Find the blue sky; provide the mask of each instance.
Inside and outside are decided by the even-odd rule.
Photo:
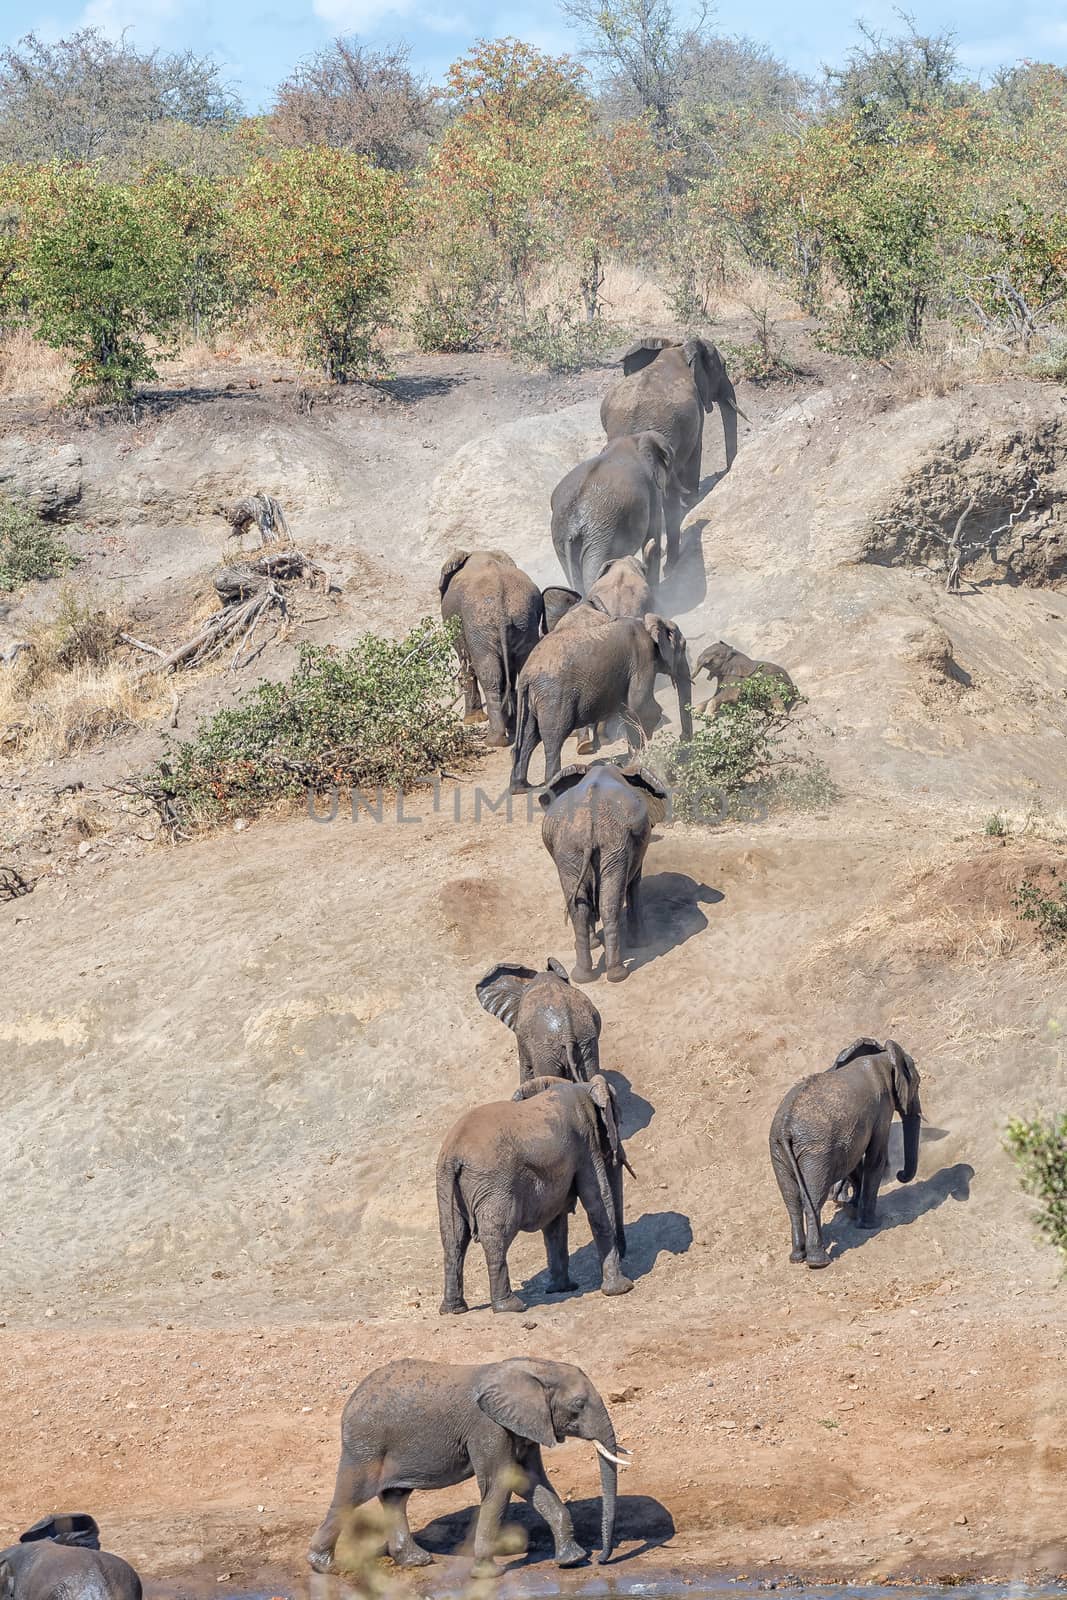
[[[216,0],[42,0],[0,0],[0,41],[11,42],[32,28],[52,39],[79,26],[94,24],[115,37],[128,27],[138,47],[191,48],[216,54],[251,111],[268,105],[272,86],[299,60],[339,32],[355,33],[369,42],[409,41],[414,63],[434,79],[478,37],[511,33],[557,53],[575,48],[575,40],[552,0],[528,0],[511,10],[500,0]],[[914,1],[905,5],[927,32],[946,27],[956,31],[963,61],[972,72],[987,74],[998,65],[1028,57],[1067,65],[1067,0],[975,0],[969,5]],[[839,59],[854,39],[857,16],[878,27],[894,27],[894,0],[744,0],[721,0],[714,15],[717,27],[725,33],[744,33],[767,44],[795,67],[813,74],[824,60]]]

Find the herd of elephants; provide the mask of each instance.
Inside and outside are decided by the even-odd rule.
[[[513,1099],[469,1110],[447,1134],[438,1157],[436,1183],[444,1269],[443,1314],[465,1313],[464,1264],[472,1240],[485,1250],[493,1312],[525,1310],[510,1284],[506,1253],[519,1231],[544,1234],[550,1292],[569,1293],[568,1218],[580,1202],[591,1226],[605,1296],[626,1294],[623,1172],[630,1169],[615,1110],[615,1093],[599,1065],[600,1014],[579,986],[595,979],[592,946],[599,921],[607,980],[625,979],[622,921],[631,940],[640,934],[642,861],[667,796],[657,777],[637,764],[634,753],[662,721],[653,686],[660,671],[676,684],[683,739],[691,733],[692,675],[679,626],[653,610],[664,547],[668,572],[678,560],[682,513],[699,494],[704,415],[719,404],[729,470],[736,450],[738,406],[719,351],[705,341],[655,339],[632,346],[600,410],[608,442],[600,454],[569,472],[552,494],[552,537],[570,587],[539,590],[508,556],[496,551],[458,552],[445,563],[440,580],[442,616],[454,619],[467,720],[487,722],[486,743],[514,749],[511,788],[523,791],[536,744],[545,746],[543,839],[558,871],[575,937],[577,963],[570,974],[553,958],[543,972],[510,962],[496,965],[475,985],[478,1002],[515,1032],[520,1083]],[[547,1477],[541,1451],[569,1437],[588,1440],[598,1453],[601,1479],[600,1562],[609,1560],[614,1546],[618,1468],[628,1463],[603,1400],[587,1375],[575,1365],[523,1356],[482,1365],[398,1360],[372,1371],[349,1397],[342,1415],[342,1448],[332,1503],[307,1552],[317,1573],[344,1569],[344,1537],[359,1506],[378,1496],[389,1556],[405,1568],[431,1562],[407,1525],[409,1495],[476,1478],[481,1498],[474,1534],[475,1574],[493,1574],[501,1519],[513,1492],[525,1498],[548,1523],[561,1567],[585,1560],[568,1512]],[[832,1066],[790,1088],[771,1122],[769,1156],[791,1222],[791,1261],[819,1269],[829,1262],[820,1216],[830,1197],[853,1208],[859,1227],[873,1229],[894,1114],[904,1125],[903,1183],[917,1174],[921,1111],[916,1063],[895,1041],[861,1038],[840,1052]],[[0,1600],[140,1600],[141,1584],[132,1566],[101,1548],[95,1519],[82,1513],[45,1517],[0,1556]],[[765,672],[788,702],[797,692],[784,668],[751,660],[721,641],[696,662],[716,683],[711,716],[755,673]],[[628,757],[560,768],[562,746],[577,731],[581,755],[622,728],[630,746]]]

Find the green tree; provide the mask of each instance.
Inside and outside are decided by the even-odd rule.
[[[36,337],[54,348],[71,352],[74,366],[71,394],[101,401],[128,402],[136,383],[156,376],[155,361],[172,354],[181,312],[182,254],[174,229],[159,215],[143,208],[130,188],[100,180],[92,168],[52,165],[22,174],[4,174],[8,201],[18,218],[19,254],[12,285],[25,308],[28,322]]]
[[[269,320],[283,337],[301,339],[305,355],[334,380],[342,383],[369,370],[376,358],[373,341],[390,310],[398,286],[400,242],[410,217],[407,196],[399,178],[346,151],[314,146],[285,151],[278,156],[255,161],[233,194],[235,246],[247,262],[249,277]]]

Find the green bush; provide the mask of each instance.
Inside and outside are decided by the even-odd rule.
[[[531,365],[545,368],[552,372],[572,372],[597,361],[619,341],[619,330],[599,318],[588,320],[580,310],[563,304],[533,312],[511,332],[508,341],[512,353]]]
[[[1067,1261],[1067,1112],[1057,1117],[1028,1119],[1012,1118],[1007,1127],[1007,1147],[1017,1163],[1023,1188],[1038,1201],[1037,1225],[1040,1231]]]
[[[1016,890],[1014,900],[1016,912],[1024,920],[1035,923],[1046,945],[1051,947],[1067,939],[1067,882],[1052,874],[1052,887],[1049,892],[1043,892],[1034,873],[1029,873]]]
[[[40,518],[27,506],[19,502],[0,498],[0,591],[11,591],[31,581],[51,578],[73,566],[77,560],[51,526]]]
[[[448,764],[461,760],[473,749],[472,737],[453,710],[456,670],[451,631],[425,620],[405,638],[395,642],[367,633],[348,651],[304,644],[295,673],[287,682],[259,684],[239,705],[220,711],[200,726],[192,740],[176,746],[137,787],[154,800],[167,825],[180,832],[230,816],[253,814],[272,802],[330,790],[408,790]]]
[[[695,713],[692,741],[672,741],[657,752],[654,746],[652,764],[658,768],[672,791],[674,816],[686,821],[712,823],[723,820],[728,809],[743,815],[762,804],[776,802],[802,807],[825,804],[833,795],[833,786],[822,764],[805,758],[786,743],[793,711],[805,703],[801,696],[785,691],[779,681],[757,674],[742,683],[736,701],[721,706],[716,714]]]
[[[984,830],[987,837],[1006,837],[1010,831],[1006,820],[1001,813],[993,813],[987,818]]]

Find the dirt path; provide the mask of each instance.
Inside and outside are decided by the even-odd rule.
[[[484,1261],[471,1251],[468,1318],[439,1319],[440,1257],[431,1172],[443,1129],[472,1102],[509,1096],[517,1079],[510,1034],[475,1005],[473,983],[496,960],[571,956],[556,879],[522,801],[510,819],[486,805],[506,788],[507,760],[496,752],[431,808],[427,796],[381,821],[274,819],[179,848],[100,849],[1,916],[6,1115],[0,1123],[0,1251],[2,1262],[0,1540],[58,1504],[92,1508],[113,1544],[155,1579],[194,1573],[277,1589],[303,1579],[302,1552],[329,1496],[342,1400],[372,1365],[402,1354],[487,1360],[522,1350],[580,1362],[604,1391],[635,1463],[624,1484],[620,1580],[654,1570],[799,1573],[827,1577],[1064,1574],[1064,1299],[1000,1141],[1008,1114],[1063,1097],[1063,972],[1012,914],[1012,890],[1029,865],[1066,859],[1062,844],[986,839],[967,810],[966,767],[945,768],[937,800],[853,783],[829,812],[705,832],[676,825],[658,834],[647,861],[649,942],[626,985],[593,988],[637,1180],[627,1190],[632,1296],[601,1298],[584,1220],[573,1229],[578,1295],[548,1297],[539,1240],[517,1240],[510,1262],[530,1306],[526,1317],[494,1317],[485,1307]],[[917,1182],[885,1189],[877,1234],[835,1220],[836,1262],[821,1275],[788,1266],[788,1228],[766,1157],[766,1127],[783,1090],[857,1035],[898,1036],[921,1064],[927,1121]],[[343,507],[305,513],[354,581],[339,627],[355,632],[372,616],[432,604],[435,574],[388,537],[434,476],[422,460],[458,448],[476,425],[593,396],[603,373],[539,388],[489,363],[447,387],[445,362],[418,399],[395,403],[379,449],[369,423],[350,434],[361,453]],[[549,1463],[591,1543],[597,1477],[590,1453],[570,1442]],[[434,1550],[452,1550],[473,1495],[466,1485],[412,1504]],[[143,604],[164,591],[163,532],[143,542],[130,523],[96,563],[138,558]],[[176,525],[165,530],[183,571],[205,564]],[[544,1530],[532,1525],[533,1559],[547,1560]]]

